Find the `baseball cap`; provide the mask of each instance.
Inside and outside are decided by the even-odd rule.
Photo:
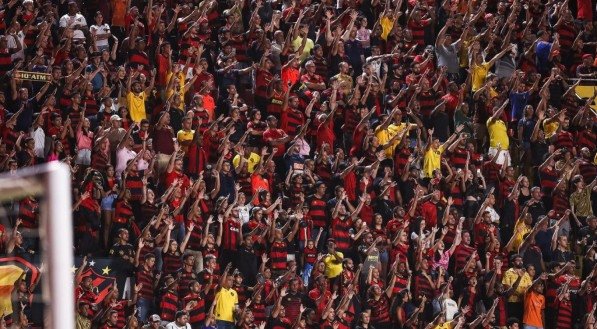
[[[116,114],[115,114],[110,117],[110,121],[120,121],[122,120],[120,116]]]
[[[152,316],[151,314],[150,321],[153,322],[157,322],[161,321],[161,319],[159,315],[155,314],[153,314]]]

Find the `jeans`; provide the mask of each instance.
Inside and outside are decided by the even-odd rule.
[[[235,325],[234,322],[225,321],[221,320],[216,320],[216,324],[218,329],[235,329]]]
[[[139,314],[139,317],[140,321],[145,322],[148,316],[153,309],[154,305],[153,304],[153,300],[145,298],[139,298],[137,301],[137,306]]]
[[[305,287],[308,287],[309,281],[313,267],[313,265],[311,264],[305,264],[304,267],[302,277],[303,282]]]
[[[523,327],[523,329],[543,329],[543,327],[532,326],[530,325],[524,324]]]

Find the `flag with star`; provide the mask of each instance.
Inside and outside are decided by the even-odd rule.
[[[121,294],[123,294],[127,277],[129,276],[128,269],[131,266],[119,259],[103,257],[99,257],[95,258],[87,258],[88,263],[82,275],[84,277],[91,276],[93,284],[93,286],[97,288],[98,300],[102,300],[107,296],[110,287],[112,287],[115,282]],[[75,264],[71,269],[74,274],[81,265],[83,259],[79,257],[75,257]]]
[[[95,268],[89,267],[85,269],[82,275],[82,278],[91,277],[93,288],[94,286],[94,291],[97,295],[97,300],[94,302],[98,303],[102,301],[106,298],[110,291],[116,281],[114,277],[107,276],[97,273]],[[101,273],[110,273],[107,270]]]

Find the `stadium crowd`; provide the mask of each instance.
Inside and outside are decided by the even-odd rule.
[[[0,6],[0,171],[12,173],[21,168],[58,160],[69,165],[72,172],[75,254],[84,258],[76,273],[76,328],[361,329],[463,329],[467,328],[596,329],[597,287],[597,169],[594,100],[577,97],[576,88],[597,85],[597,28],[594,24],[595,0],[524,0],[252,0],[112,0],[108,1],[6,0]],[[10,221],[0,226],[0,254],[28,259],[39,253],[39,199],[28,197],[8,204]],[[116,258],[134,283],[126,300],[116,286],[100,299],[89,277],[81,276],[91,256]],[[32,289],[21,280],[16,283],[12,298],[14,313],[0,320],[0,328],[27,328]],[[20,71],[41,73],[48,81],[26,80]]]

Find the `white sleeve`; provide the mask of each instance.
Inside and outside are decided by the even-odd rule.
[[[84,16],[79,14],[78,20],[82,26],[87,26],[87,24],[86,20]]]
[[[59,27],[66,27],[67,25],[68,16],[66,15],[64,15],[60,18],[59,23]]]

